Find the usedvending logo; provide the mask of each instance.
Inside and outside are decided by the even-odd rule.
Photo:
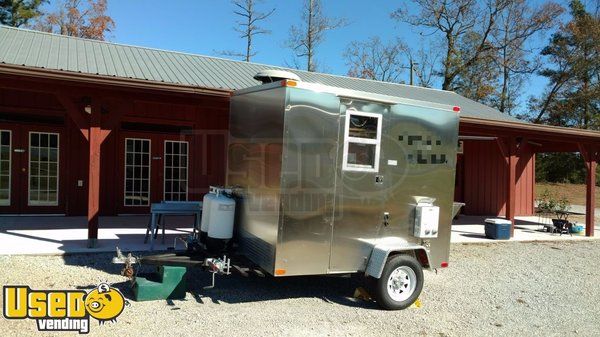
[[[27,286],[3,286],[3,316],[8,319],[35,319],[39,331],[76,331],[82,334],[88,333],[90,326],[90,317],[98,320],[100,325],[108,321],[115,322],[117,317],[121,314],[124,308],[128,303],[118,289],[112,287],[106,283],[102,283],[88,293],[82,290],[33,290]]]

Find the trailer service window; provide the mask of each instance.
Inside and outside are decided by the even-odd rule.
[[[345,124],[344,147],[343,170],[349,171],[378,172],[380,150],[381,128],[381,115],[372,113],[353,111],[347,111]]]

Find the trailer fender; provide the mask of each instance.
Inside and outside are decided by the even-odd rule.
[[[374,246],[365,271],[366,274],[375,278],[380,278],[387,260],[390,255],[394,255],[398,253],[403,254],[413,254],[414,256],[421,264],[426,269],[431,269],[430,264],[429,251],[423,246],[409,243],[405,243],[401,245],[397,244],[379,244]]]

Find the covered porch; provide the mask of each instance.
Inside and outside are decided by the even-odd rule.
[[[585,236],[590,237],[596,235],[595,222],[595,208],[596,169],[600,147],[600,133],[594,131],[534,124],[515,121],[495,121],[466,117],[461,119],[459,137],[464,149],[462,161],[458,159],[461,169],[457,170],[457,200],[466,203],[466,214],[482,216],[477,223],[482,226],[484,218],[502,216],[512,222],[511,237],[519,239],[516,229],[522,230],[527,228],[529,222],[536,218],[535,199],[535,154],[547,152],[579,152],[585,163],[586,172],[585,232]],[[473,160],[468,154],[482,153],[488,156],[488,160]],[[471,179],[471,185],[465,187],[465,180]],[[460,194],[461,189],[467,189],[469,193]],[[471,218],[471,222],[478,218]]]
[[[149,83],[125,79],[106,79],[101,81],[78,74],[63,75],[5,66],[0,71],[0,131],[2,135],[2,150],[9,154],[3,162],[2,178],[10,183],[2,185],[0,200],[0,249],[8,255],[23,252],[88,252],[113,250],[116,243],[126,243],[130,250],[144,250],[143,240],[129,239],[145,231],[148,216],[122,216],[117,215],[149,214],[151,203],[167,200],[201,200],[209,185],[224,183],[224,166],[226,155],[229,90],[223,90]],[[31,234],[39,250],[29,241],[23,241]],[[56,217],[32,217],[28,215],[56,215]],[[38,153],[50,150],[50,156]],[[45,139],[38,142],[38,135]]]

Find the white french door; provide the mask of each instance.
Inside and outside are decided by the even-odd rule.
[[[59,133],[37,132],[29,132],[29,149],[28,202],[28,206],[58,206],[59,181]]]
[[[11,170],[12,158],[11,154],[12,150],[12,130],[0,130],[0,206],[10,206],[11,202]]]
[[[189,143],[186,141],[180,141],[164,140],[164,173],[163,200],[172,201],[188,201],[188,151]]]
[[[124,184],[120,187],[122,199],[119,203],[118,213],[147,213],[149,206],[153,203],[163,201],[188,201],[188,195],[190,144],[187,140],[181,139],[180,135],[160,134],[144,132],[127,131],[121,133],[122,159],[120,171],[125,173],[119,180]]]
[[[151,182],[150,180],[151,168],[150,156],[151,152],[151,142],[149,139],[129,138],[125,138],[125,169],[124,200],[124,206],[130,207],[134,206],[149,206],[150,202],[150,194]]]
[[[0,214],[63,214],[65,210],[64,194],[66,177],[64,168],[66,152],[63,148],[63,127],[56,125],[37,125],[9,123],[0,123]]]

